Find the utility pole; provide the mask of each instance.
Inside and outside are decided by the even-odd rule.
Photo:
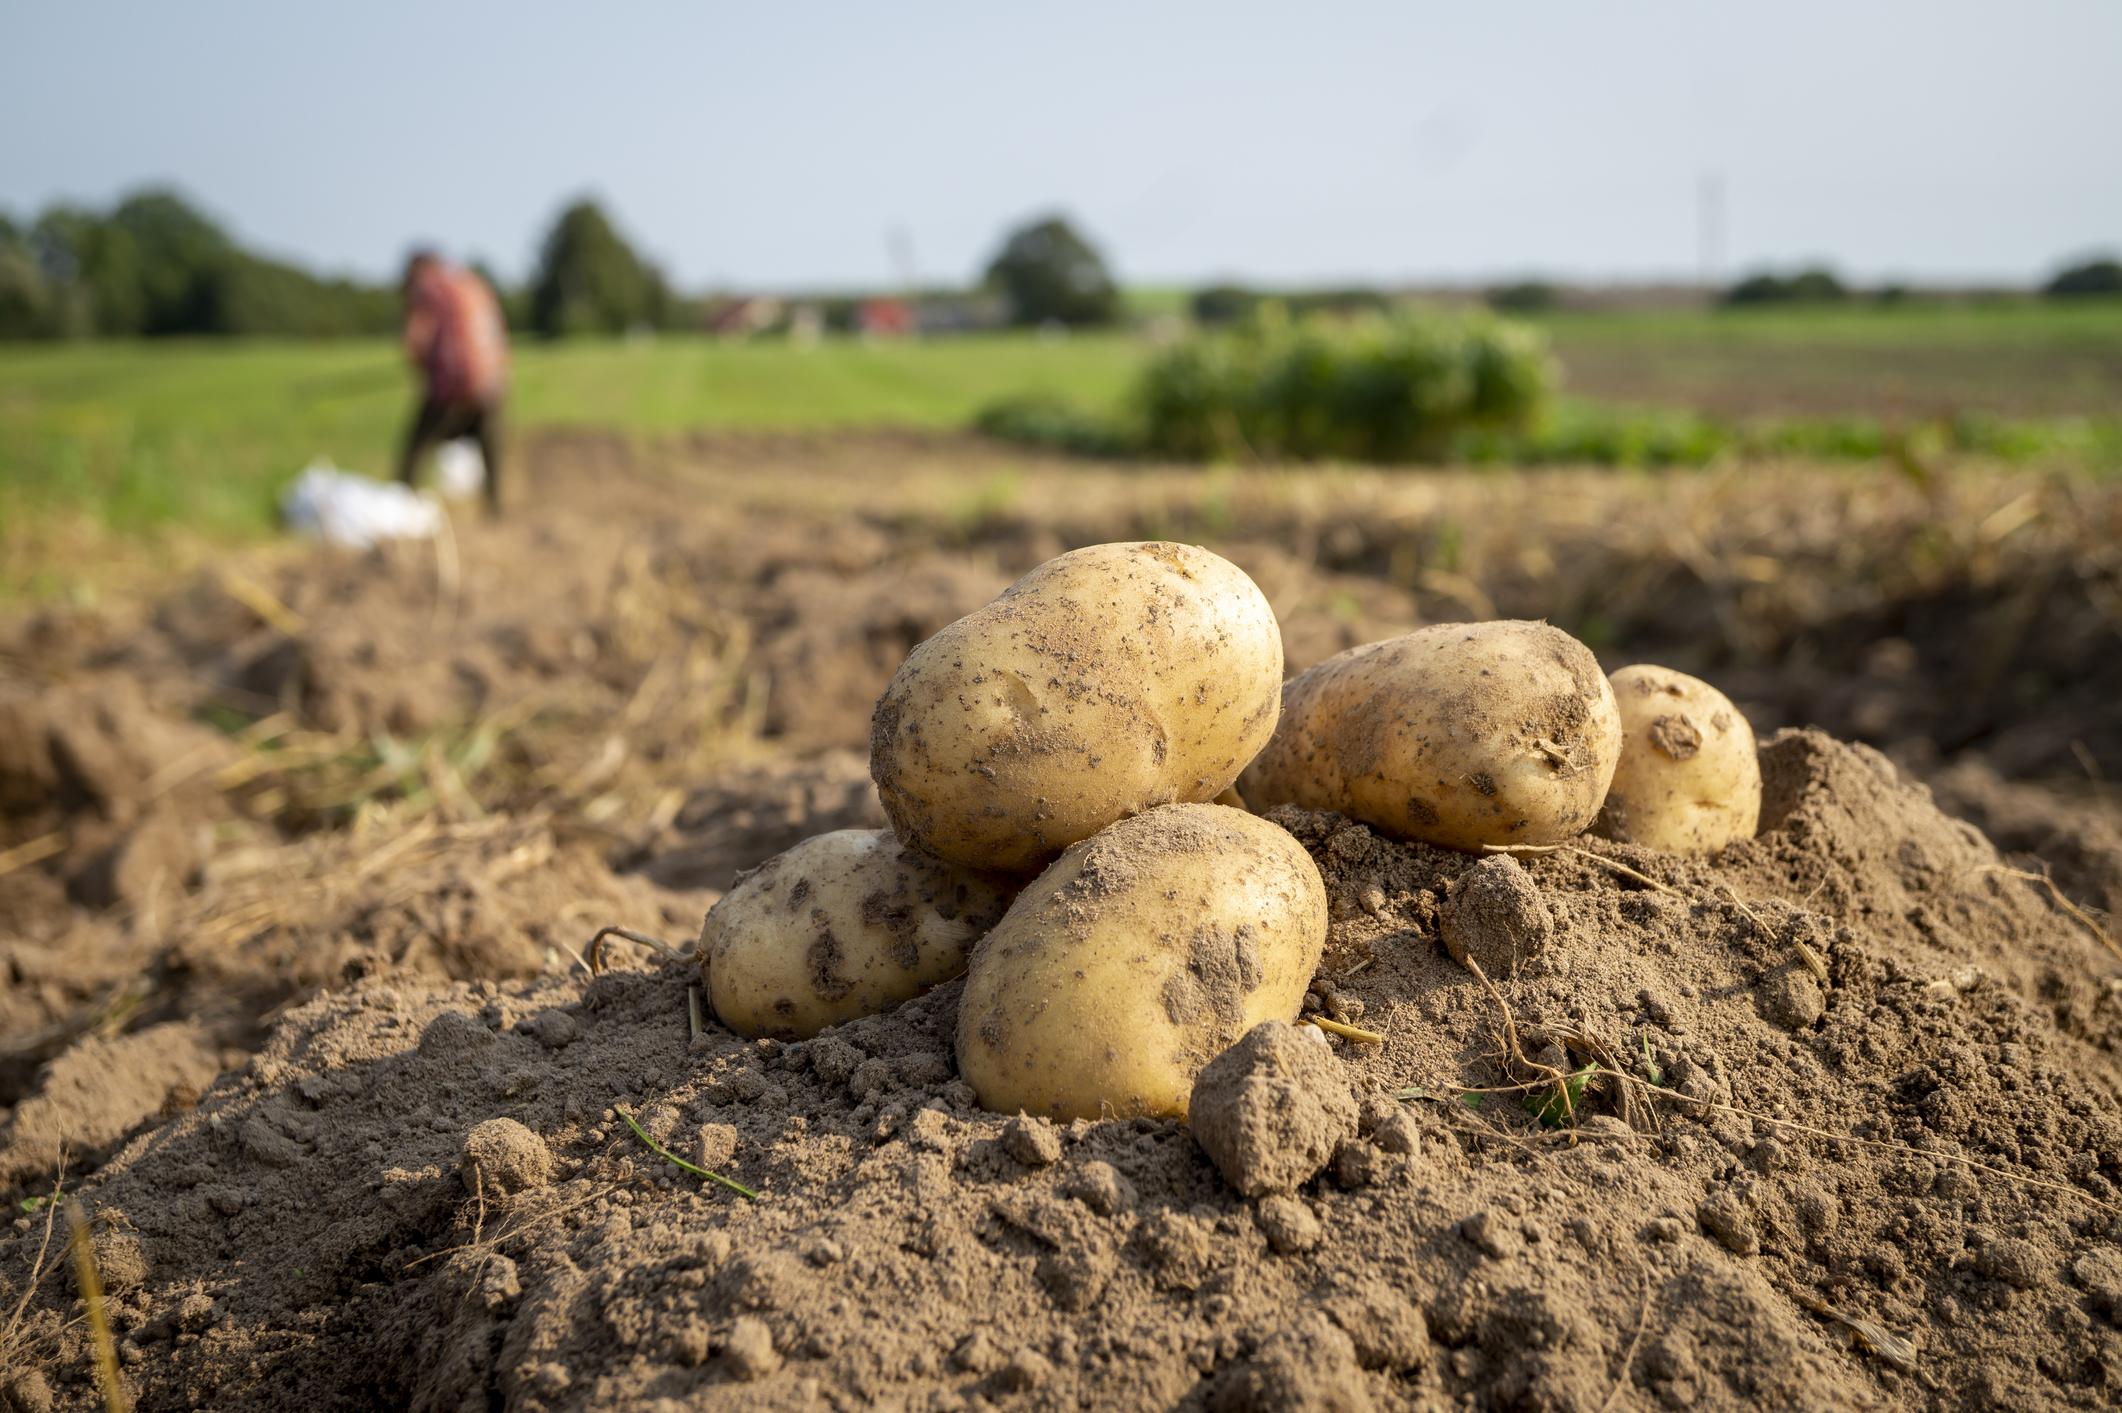
[[[1698,279],[1706,294],[1715,291],[1721,282],[1726,223],[1724,178],[1720,172],[1713,169],[1703,171],[1698,180],[1697,199]]]
[[[892,226],[887,233],[888,255],[902,290],[909,298],[917,291],[917,277],[913,240],[910,232],[905,226]]]

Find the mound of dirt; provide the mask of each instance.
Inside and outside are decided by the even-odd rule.
[[[0,626],[0,1202],[0,1322],[22,1298],[61,1148],[94,1214],[128,1377],[147,1406],[655,1402],[1302,1406],[2116,1402],[2122,1262],[2114,1257],[2122,977],[2096,929],[2122,898],[2122,836],[2099,781],[2122,771],[2114,635],[2122,493],[2072,480],[1570,476],[1264,476],[1071,469],[998,490],[994,451],[956,438],[718,436],[655,452],[572,433],[526,439],[526,495],[504,523],[369,553],[246,551],[151,602],[47,610]],[[1335,900],[1329,955],[1308,1006],[1386,1043],[1333,1042],[1358,1126],[1287,1065],[1228,1089],[1243,1149],[1325,1164],[1295,1189],[1242,1199],[1174,1124],[1051,1125],[978,1113],[951,1065],[956,988],[797,1046],[689,1035],[686,965],[587,979],[575,952],[607,922],[685,942],[729,877],[813,833],[883,822],[860,755],[871,703],[909,647],[1039,561],[1084,542],[1199,538],[1248,569],[1277,608],[1292,669],[1423,622],[1544,614],[1598,645],[1608,666],[1648,658],[1714,677],[1762,727],[1813,721],[1880,743],[1997,843],[1947,818],[1878,755],[1807,733],[1771,743],[1764,834],[1705,862],[1601,844],[1489,862],[1390,842],[1329,815],[1278,815],[1318,858]],[[0,1323],[0,1410],[95,1403],[70,1275],[49,1262],[20,1323]],[[621,1102],[676,1154],[758,1188],[758,1205],[661,1162],[616,1114]],[[1339,1115],[1326,1127],[1272,1121],[1282,1104]],[[2051,870],[2082,919],[2021,870]]]
[[[1297,1192],[1241,1198],[1179,1123],[1143,1120],[1046,1127],[980,1111],[951,1063],[957,985],[802,1043],[749,1042],[687,1021],[691,967],[436,986],[383,970],[288,1013],[253,1060],[181,1115],[125,1143],[81,1193],[124,1279],[109,1301],[125,1376],[144,1405],[576,1408],[698,1401],[760,1407],[1408,1407],[2111,1406],[2122,1397],[2122,1087],[2116,962],[2082,926],[1872,753],[1790,732],[1764,747],[1772,804],[1761,837],[1697,861],[1593,842],[1519,857],[1550,933],[1514,976],[1483,980],[1443,950],[1439,920],[1471,857],[1390,841],[1330,813],[1276,812],[1321,866],[1334,912],[1317,1004],[1384,1042],[1332,1041],[1358,1100],[1357,1133]],[[64,1276],[47,1277],[0,1358],[64,1409],[96,1406],[85,1328]],[[44,1226],[27,1215],[0,1242],[0,1311],[19,1298]],[[748,1185],[757,1201],[664,1162],[632,1133],[629,1116],[669,1152]]]

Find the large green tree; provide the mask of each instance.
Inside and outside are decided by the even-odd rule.
[[[2044,285],[2044,293],[2051,297],[2112,296],[2122,294],[2122,262],[2112,258],[2094,258],[2061,270]]]
[[[1100,253],[1062,217],[1050,216],[1023,226],[1011,234],[986,271],[986,283],[1002,293],[1010,305],[1013,323],[1035,325],[1056,322],[1066,325],[1095,325],[1113,322],[1119,315],[1119,293]]]
[[[531,329],[549,338],[588,333],[618,333],[637,327],[662,325],[668,315],[669,295],[661,273],[637,255],[595,201],[584,199],[569,206],[558,216],[544,242],[530,290],[528,315]]]
[[[56,336],[130,335],[143,332],[146,308],[140,269],[140,254],[132,236],[101,216],[81,208],[61,205],[47,209],[30,230],[28,241],[49,292],[47,332]]]
[[[23,339],[49,336],[53,331],[50,325],[50,291],[25,232],[12,219],[0,214],[0,339]]]
[[[104,235],[107,260],[131,263],[130,271],[110,270],[111,281],[128,277],[136,283],[140,310],[140,331],[151,335],[227,331],[216,318],[220,286],[240,253],[227,233],[173,191],[149,188],[127,197],[111,212]]]
[[[1770,272],[1761,272],[1745,278],[1725,291],[1722,298],[1725,305],[1732,306],[1785,303],[1814,304],[1841,302],[1849,298],[1849,291],[1838,276],[1824,267],[1814,267],[1798,271],[1786,277]]]

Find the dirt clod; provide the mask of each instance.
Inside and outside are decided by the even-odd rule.
[[[1441,936],[1448,952],[1461,963],[1475,962],[1491,977],[1508,977],[1537,962],[1553,941],[1556,927],[1551,911],[1522,864],[1510,856],[1500,855],[1483,859],[1459,877],[1442,913]]]
[[[1516,1222],[1507,1215],[1493,1209],[1485,1209],[1471,1214],[1460,1223],[1459,1230],[1465,1240],[1489,1258],[1499,1260],[1515,1255],[1524,1248],[1524,1237]]]
[[[698,1126],[696,1139],[697,1163],[714,1171],[725,1167],[733,1158],[741,1140],[739,1130],[733,1125],[725,1123],[711,1123]]]
[[[1420,1129],[1412,1114],[1403,1111],[1390,1114],[1375,1125],[1370,1132],[1370,1140],[1381,1151],[1389,1154],[1411,1157],[1419,1153]]]
[[[2029,1241],[2009,1237],[1990,1240],[1980,1249],[1975,1262],[1976,1269],[1983,1275],[2019,1290],[2029,1289],[2038,1284],[2043,1273],[2044,1258],[2039,1248]]]
[[[962,1339],[953,1350],[950,1361],[952,1367],[964,1372],[979,1375],[987,1374],[1000,1366],[1007,1357],[987,1331],[981,1328]]]
[[[1327,1315],[1349,1335],[1361,1366],[1372,1369],[1408,1370],[1426,1363],[1430,1353],[1430,1338],[1426,1317],[1388,1278],[1343,1277],[1320,1297],[1320,1305]]]
[[[1035,1350],[1020,1349],[994,1374],[994,1385],[1004,1393],[1024,1393],[1041,1387],[1052,1378],[1054,1371],[1051,1361]]]
[[[739,1315],[734,1322],[723,1351],[723,1361],[732,1378],[746,1382],[756,1381],[772,1374],[780,1367],[781,1359],[775,1348],[771,1330],[765,1321],[754,1315]]]
[[[1762,1016],[1787,1031],[1803,1031],[1818,1023],[1826,1010],[1826,997],[1814,976],[1800,964],[1792,963],[1770,973],[1760,984],[1757,995]]]
[[[127,1293],[142,1285],[149,1277],[149,1264],[146,1250],[139,1237],[130,1231],[108,1228],[95,1232],[91,1244],[98,1275],[105,1291],[114,1295]]]
[[[1112,1216],[1134,1201],[1134,1192],[1131,1184],[1111,1163],[1092,1159],[1084,1163],[1065,1180],[1064,1191],[1099,1215]]]
[[[1027,1167],[1035,1168],[1048,1166],[1058,1161],[1062,1152],[1060,1137],[1051,1122],[1043,1118],[1019,1114],[1005,1123],[1001,1140],[1005,1151],[1017,1162]]]
[[[1751,1256],[1759,1253],[1760,1243],[1752,1215],[1736,1194],[1727,1189],[1712,1193],[1698,1205],[1697,1216],[1702,1228],[1736,1256]]]
[[[2111,1249],[2087,1253],[2076,1260],[2071,1267],[2071,1275],[2074,1282],[2085,1291],[2095,1311],[2118,1325],[2122,1325],[2122,1254]]]
[[[40,1369],[25,1369],[0,1376],[0,1409],[8,1413],[50,1413],[55,1405],[49,1381]]]
[[[93,909],[121,907],[136,913],[146,913],[193,885],[203,859],[197,830],[170,810],[154,810],[128,829],[104,851],[94,856],[69,882],[69,892],[78,903]]]
[[[1317,1029],[1267,1022],[1257,1026],[1203,1068],[1194,1085],[1188,1118],[1195,1138],[1233,1189],[1246,1196],[1292,1191],[1315,1175],[1333,1158],[1337,1145],[1355,1136],[1358,1109],[1344,1072]]]
[[[480,1122],[467,1134],[463,1146],[461,1171],[467,1188],[509,1195],[544,1186],[552,1179],[554,1163],[551,1151],[540,1137],[517,1120],[500,1116]]]
[[[1302,1410],[1306,1413],[1366,1413],[1375,1406],[1349,1335],[1321,1312],[1308,1310],[1264,1337],[1247,1357],[1230,1366],[1219,1377],[1210,1396],[1209,1407],[1217,1413],[1257,1413],[1261,1410]]]
[[[1321,1225],[1309,1206],[1296,1196],[1284,1193],[1269,1193],[1258,1200],[1254,1208],[1254,1217],[1272,1250],[1278,1254],[1300,1254],[1317,1246],[1322,1233]]]

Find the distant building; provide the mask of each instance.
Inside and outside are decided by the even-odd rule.
[[[703,320],[704,330],[716,338],[730,340],[745,340],[776,327],[782,319],[783,306],[780,300],[769,297],[733,297],[713,302],[708,307]]]
[[[960,334],[990,331],[1007,327],[1008,307],[1000,297],[987,293],[976,292],[967,294],[949,293],[925,293],[915,303],[916,324],[922,334]]]
[[[908,337],[919,331],[914,308],[902,299],[883,297],[863,299],[857,310],[857,328],[866,339],[892,339]]]

